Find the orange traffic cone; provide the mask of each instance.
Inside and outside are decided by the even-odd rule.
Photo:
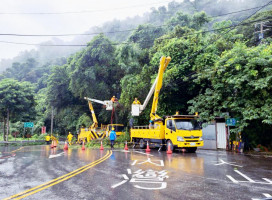
[[[149,142],[147,140],[147,145],[146,152],[150,152],[151,151],[149,147]]]
[[[127,141],[126,141],[124,150],[128,150],[127,143]]]
[[[65,140],[64,150],[68,150],[68,145],[66,141]]]
[[[104,150],[104,148],[101,140],[101,145],[100,150]]]
[[[85,150],[85,147],[84,142],[83,140],[82,149],[83,150]]]
[[[54,148],[54,144],[52,139],[51,149],[52,148]]]
[[[166,153],[168,154],[172,154],[172,149],[171,151],[170,145],[168,145],[168,149]]]

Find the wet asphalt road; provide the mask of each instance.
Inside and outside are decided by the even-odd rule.
[[[176,152],[168,156],[165,151],[159,152],[154,148],[148,156],[143,150],[130,150],[127,153],[122,150],[92,150],[70,149],[65,152],[61,149],[56,149],[52,150],[49,146],[43,145],[44,146],[14,147],[0,147],[0,199],[4,199],[25,191],[27,192],[18,196],[14,196],[14,198],[23,197],[26,199],[66,199],[182,199],[261,199],[272,195],[272,158],[254,157],[220,151],[199,150],[194,154]],[[32,190],[35,186],[40,186]]]

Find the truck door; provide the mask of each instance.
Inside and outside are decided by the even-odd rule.
[[[166,125],[166,129],[165,134],[166,132],[166,137],[167,139],[171,139],[171,141],[174,135],[175,135],[176,129],[174,122],[174,120],[170,119],[168,121],[167,119]]]

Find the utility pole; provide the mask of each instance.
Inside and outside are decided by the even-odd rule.
[[[53,123],[54,113],[53,106],[52,106],[51,119],[51,137],[53,133]]]
[[[268,29],[264,29],[264,27],[270,27],[265,25],[267,24],[265,23],[269,23],[269,21],[263,21],[255,24],[255,28],[260,27],[260,31],[253,32],[255,33],[253,34],[258,33],[259,33],[258,35],[258,39],[259,39],[261,43],[262,39],[264,39],[264,32],[270,30]]]

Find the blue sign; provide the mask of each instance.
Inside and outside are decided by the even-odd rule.
[[[32,122],[25,122],[24,124],[24,128],[33,128],[34,127],[34,123]]]

